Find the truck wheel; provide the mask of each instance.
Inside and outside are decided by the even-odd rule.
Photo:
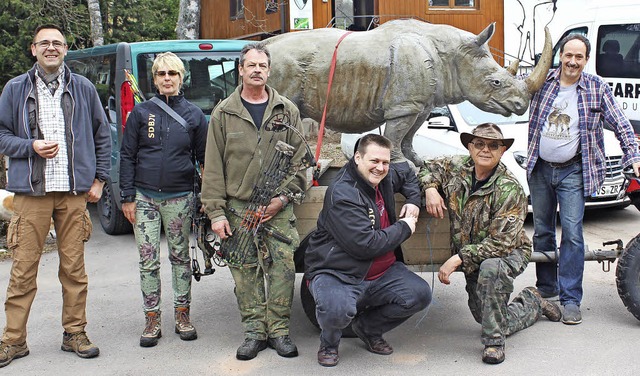
[[[618,293],[626,308],[640,321],[640,233],[628,243],[619,259],[616,271],[616,281]]]
[[[303,276],[300,287],[300,296],[301,302],[304,312],[308,319],[316,328],[320,329],[316,316],[316,306],[315,301],[308,287],[306,276]],[[316,230],[314,229],[302,240],[294,255],[294,259],[296,266],[296,272],[304,272],[304,255],[311,235]],[[351,323],[347,328],[343,329],[342,337],[347,338],[352,338],[356,336],[351,329]]]
[[[132,225],[126,218],[123,213],[118,207],[109,182],[106,182],[103,188],[102,196],[101,197],[97,204],[97,210],[101,225],[105,232],[110,235],[116,235],[130,233],[132,232]]]

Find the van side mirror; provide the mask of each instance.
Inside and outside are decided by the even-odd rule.
[[[105,109],[108,119],[111,123],[115,123],[116,121],[116,110],[115,112],[116,106],[116,100],[114,96],[110,96],[108,99],[108,104]]]
[[[427,121],[427,125],[429,129],[439,129],[452,130],[453,128],[451,125],[451,121],[449,117],[447,116],[437,116],[432,118]]]

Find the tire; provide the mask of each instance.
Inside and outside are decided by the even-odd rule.
[[[100,223],[105,232],[110,235],[117,235],[131,233],[132,231],[132,225],[126,218],[121,210],[119,209],[111,187],[110,182],[105,183],[101,197],[97,204],[97,210],[99,217]]]
[[[616,271],[616,282],[618,293],[625,306],[634,317],[640,320],[640,233],[628,243],[619,259]]]
[[[305,274],[301,280],[300,291],[300,298],[304,313],[313,326],[320,329],[316,316],[316,306],[315,301],[308,287],[308,281]],[[304,255],[308,245],[310,237],[316,229],[314,229],[302,240],[294,255],[294,260],[296,267],[296,272],[304,272]],[[351,328],[351,323],[349,326],[342,331],[342,337],[347,338],[351,338],[356,337]]]

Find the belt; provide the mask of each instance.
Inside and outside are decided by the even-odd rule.
[[[583,154],[579,153],[575,155],[575,156],[568,160],[564,162],[551,162],[544,160],[540,158],[541,161],[554,168],[561,168],[566,167],[578,162],[581,162],[582,158],[582,155]]]

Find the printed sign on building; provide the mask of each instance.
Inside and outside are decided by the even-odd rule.
[[[304,30],[313,29],[313,13],[312,0],[289,0],[290,10],[289,12],[290,16],[290,30]]]

